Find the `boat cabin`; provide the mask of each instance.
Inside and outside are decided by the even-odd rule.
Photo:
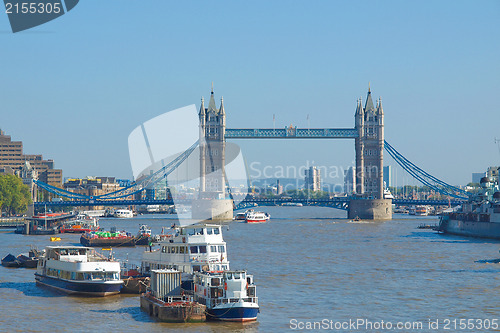
[[[196,225],[174,228],[170,237],[161,238],[162,240],[158,242],[159,247],[143,253],[142,266],[143,273],[155,269],[176,269],[182,272],[191,274],[195,272],[214,270],[225,270],[229,269],[229,262],[227,259],[227,254],[226,245],[223,239],[220,225],[210,225]]]
[[[256,286],[253,280],[253,276],[248,274],[243,270],[238,270],[234,271],[228,271],[194,273],[195,300],[208,306],[213,307],[219,304],[238,303],[243,302],[258,303],[258,299],[256,296]]]

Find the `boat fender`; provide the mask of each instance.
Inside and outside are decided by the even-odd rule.
[[[194,286],[194,291],[197,292],[197,285]]]
[[[184,236],[182,240],[183,242],[184,244],[186,242],[186,238]]]
[[[224,282],[224,290],[227,290],[227,284],[228,283]]]
[[[204,296],[206,296],[206,293],[207,295],[206,289],[204,289]]]

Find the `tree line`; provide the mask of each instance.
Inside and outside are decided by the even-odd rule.
[[[19,214],[26,212],[29,205],[32,203],[30,191],[29,187],[23,183],[19,177],[12,175],[0,175],[0,210],[8,215],[12,215]]]

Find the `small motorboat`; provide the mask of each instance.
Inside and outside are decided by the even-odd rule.
[[[270,219],[270,215],[268,213],[260,212],[254,212],[252,211],[247,214],[245,219],[247,223],[261,223],[266,222]]]
[[[20,267],[29,268],[36,268],[38,263],[38,261],[42,254],[38,251],[34,249],[30,249],[29,253],[23,253],[17,256],[17,260],[19,261],[20,265]]]
[[[21,265],[18,259],[13,255],[9,253],[8,255],[4,257],[1,261],[1,264],[5,267],[12,267],[12,268],[16,267],[16,268],[21,266]]]

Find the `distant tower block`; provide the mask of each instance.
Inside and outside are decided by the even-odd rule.
[[[378,100],[376,106],[374,106],[371,95],[371,91],[369,86],[365,105],[363,108],[361,99],[358,100],[355,115],[355,127],[358,132],[358,136],[355,140],[356,164],[356,185],[355,190],[358,200],[351,200],[350,204],[349,215],[350,218],[358,217],[368,219],[392,219],[392,200],[384,200],[383,170],[384,128],[384,115],[381,98]]]
[[[200,219],[225,220],[231,220],[233,216],[233,203],[231,199],[226,199],[225,194],[225,138],[226,116],[222,97],[219,110],[216,106],[212,84],[212,88],[208,108],[204,107],[204,99],[202,98],[199,114],[200,126],[200,191],[198,200],[194,200],[192,210],[193,218]]]

